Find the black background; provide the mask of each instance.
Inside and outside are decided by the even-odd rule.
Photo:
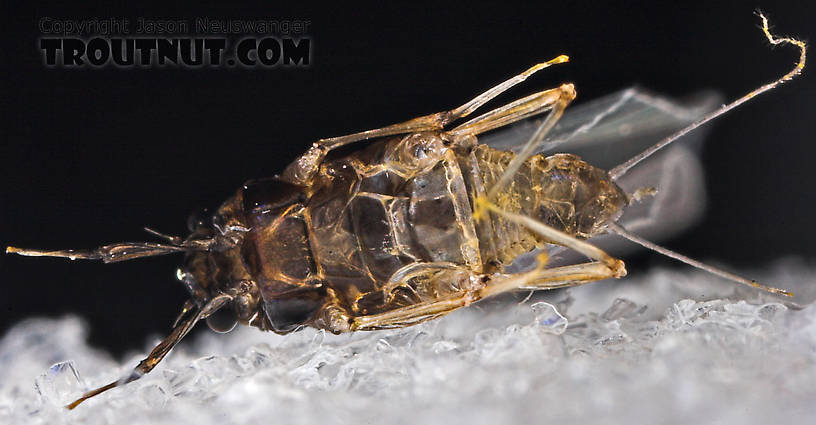
[[[794,48],[769,48],[752,13],[757,6],[768,13],[778,32],[813,39],[816,14],[805,2],[673,2],[671,8],[652,1],[600,5],[595,2],[536,2],[532,5],[418,5],[393,7],[298,5],[294,2],[247,7],[238,4],[155,8],[32,6],[3,13],[2,84],[2,207],[0,211],[0,244],[36,248],[87,248],[114,241],[150,239],[141,229],[145,224],[171,234],[184,234],[186,217],[198,206],[216,206],[249,178],[274,175],[315,139],[368,129],[456,106],[493,84],[540,61],[568,52],[573,62],[540,73],[501,99],[505,101],[566,81],[576,82],[580,102],[635,84],[678,98],[709,87],[732,99],[787,71],[798,56]],[[812,259],[816,253],[811,216],[816,200],[812,186],[816,125],[816,78],[812,67],[803,77],[761,97],[714,123],[703,153],[711,201],[703,223],[666,245],[692,256],[745,268],[759,266],[786,254]],[[312,62],[308,68],[194,69],[175,67],[141,69],[46,69],[39,51],[37,21],[44,16],[67,19],[119,17],[177,18],[298,19],[311,21]],[[0,255],[0,331],[27,316],[78,313],[90,323],[92,343],[118,353],[143,346],[147,334],[165,333],[187,293],[174,278],[179,256],[160,257],[111,265]],[[630,273],[663,261],[650,253],[630,257]]]

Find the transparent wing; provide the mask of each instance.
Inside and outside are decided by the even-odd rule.
[[[719,105],[721,97],[711,92],[700,93],[681,103],[658,95],[651,94],[641,88],[630,88],[569,108],[542,145],[540,152],[548,153],[565,152],[575,153],[596,166],[607,169],[619,164],[662,138],[687,125]],[[517,151],[526,143],[545,118],[541,116],[526,120],[480,137],[480,142],[498,149]],[[700,140],[692,133],[679,143],[688,145],[691,139]]]
[[[649,93],[639,88],[630,88],[569,109],[542,145],[540,152],[547,153],[567,152],[577,154],[591,164],[604,169],[609,169],[623,162],[656,142],[691,123],[720,104],[720,97],[712,92],[701,93],[682,103]],[[705,207],[704,176],[697,153],[707,130],[705,126],[685,136],[672,145],[643,162],[618,180],[618,184],[629,194],[642,187],[655,187],[658,191],[655,196],[629,206],[620,222],[624,227],[649,239],[659,241],[679,233],[695,223],[701,216]],[[542,121],[543,116],[518,123],[481,137],[480,142],[502,150],[519,151]],[[600,236],[592,239],[592,243],[619,257],[638,247],[615,236]],[[582,260],[569,252],[554,247],[553,253],[558,264]],[[532,260],[529,256],[518,259],[516,265],[522,268]]]

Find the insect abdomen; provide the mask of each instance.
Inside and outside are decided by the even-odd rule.
[[[602,225],[620,213],[628,201],[626,194],[610,180],[604,171],[588,164],[575,155],[567,154],[558,154],[547,157],[539,153],[524,162],[508,186],[501,190],[494,201],[498,207],[506,211],[530,217],[571,235],[581,238],[588,238],[598,231]],[[482,257],[487,261],[494,260],[501,264],[510,264],[517,256],[549,241],[542,241],[537,235],[526,228],[492,214],[491,219],[477,224]],[[460,162],[472,197],[483,195],[498,181],[514,157],[514,153],[495,150],[485,145],[479,145]]]

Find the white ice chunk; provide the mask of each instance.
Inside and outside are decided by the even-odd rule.
[[[568,324],[568,320],[560,313],[556,309],[553,305],[543,301],[534,303],[530,307],[534,314],[536,323],[539,325],[541,330],[545,332],[557,335],[561,335],[566,331]]]
[[[133,367],[138,357],[117,361],[87,346],[85,326],[76,318],[26,320],[10,330],[0,342],[0,424],[196,424],[253,423],[392,424],[605,423],[721,423],[725,424],[812,423],[816,385],[816,309],[813,305],[816,268],[788,260],[752,277],[801,293],[792,301],[736,287],[704,273],[656,271],[638,277],[583,286],[566,293],[536,294],[529,303],[480,303],[444,318],[406,329],[336,335],[308,329],[284,337],[245,328],[226,335],[206,334],[196,340],[185,340],[157,369],[144,378],[96,397],[70,412],[60,407],[87,389],[115,380]]]

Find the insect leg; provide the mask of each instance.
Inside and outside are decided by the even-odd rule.
[[[587,262],[584,263],[547,269],[541,268],[522,274],[521,282],[511,281],[507,284],[502,283],[486,287],[484,291],[486,297],[510,290],[547,290],[577,286],[609,278],[615,277],[612,271],[605,264],[598,262]],[[510,275],[506,279],[512,279],[516,275]]]
[[[564,84],[558,88],[542,91],[517,100],[479,116],[448,131],[442,133],[442,137],[455,143],[459,142],[468,137],[477,135],[541,113],[558,107],[562,108],[576,97],[576,93],[573,84]]]
[[[108,245],[91,250],[72,249],[62,250],[46,250],[26,249],[9,246],[6,249],[6,253],[11,253],[26,256],[36,256],[59,257],[71,259],[101,260],[106,263],[130,260],[137,258],[162,255],[187,251],[186,247],[178,245],[172,245],[144,242],[146,243],[134,243],[127,242]]]
[[[326,154],[333,149],[356,142],[386,136],[424,131],[439,130],[457,119],[464,118],[489,101],[510,88],[522,82],[538,71],[553,65],[567,62],[569,58],[565,55],[561,55],[551,60],[537,64],[523,72],[493,87],[466,103],[454,109],[423,116],[399,123],[380,128],[332,138],[321,139],[314,143],[307,152],[294,161],[283,173],[283,178],[291,183],[299,185],[308,185]]]
[[[489,275],[470,273],[473,280],[478,281],[479,285],[440,300],[412,305],[399,308],[379,314],[354,317],[351,320],[350,330],[374,330],[409,326],[444,315],[482,299],[505,292],[521,289],[552,289],[579,285],[615,276],[613,270],[598,261],[576,265],[547,269],[542,266],[529,272],[509,275]],[[447,282],[436,282],[441,286]]]
[[[359,329],[366,330],[408,326],[438,317],[458,308],[465,306],[478,299],[476,292],[483,287],[488,276],[475,271],[465,266],[447,262],[433,262],[431,263],[416,263],[406,266],[395,272],[383,289],[391,306],[382,313],[355,317],[350,322],[351,330]],[[414,303],[405,304],[405,297],[401,303],[393,296],[400,294],[405,294],[406,290],[411,294],[407,297]]]
[[[624,262],[609,255],[606,252],[587,242],[526,216],[505,211],[489,201],[481,200],[482,204],[481,207],[502,217],[507,220],[524,226],[537,233],[549,242],[570,248],[582,254],[591,259],[598,261],[610,270],[611,274],[609,277],[619,278],[626,275],[626,271]]]
[[[224,304],[224,297],[215,297],[202,307],[190,307],[189,303],[185,303],[183,311],[177,320],[172,332],[155,347],[146,358],[137,365],[130,374],[118,380],[85,393],[78,399],[65,407],[69,409],[73,409],[86,400],[109,390],[137,380],[154,369],[155,367],[170,351],[193,327],[199,320],[206,317]]]
[[[578,285],[607,278],[618,278],[626,275],[625,264],[620,260],[612,257],[593,245],[525,216],[504,211],[487,201],[484,208],[503,217],[507,220],[520,224],[538,233],[548,241],[573,249],[596,261],[582,264],[549,269],[545,269],[546,259],[540,259],[538,268],[529,272],[511,275],[489,275],[475,273],[465,268],[457,269],[459,279],[458,292],[439,299],[398,308],[379,314],[354,317],[350,320],[350,330],[371,330],[407,326],[438,317],[482,299],[500,293],[523,288],[548,289]],[[437,273],[425,276],[434,279],[430,287],[443,287],[451,281],[452,273]],[[410,275],[406,275],[401,283],[406,285]],[[446,263],[444,269],[451,268]]]
[[[463,294],[438,301],[407,306],[378,314],[354,317],[352,318],[350,326],[350,331],[371,330],[376,330],[410,326],[416,324],[429,320],[437,318],[457,309],[468,305],[478,300],[470,293],[463,293]]]
[[[467,117],[474,111],[503,92],[524,81],[538,71],[553,65],[567,62],[569,58],[565,55],[561,55],[547,62],[537,64],[523,72],[501,83],[482,93],[470,101],[452,110],[440,112],[420,117],[404,122],[377,129],[360,132],[349,135],[318,140],[317,144],[321,145],[330,150],[354,142],[373,138],[406,133],[439,129],[458,119]]]
[[[677,253],[648,241],[628,231],[620,225],[611,222],[607,227],[608,230],[644,247],[697,268],[732,281],[739,283],[772,293],[792,297],[793,293],[789,291],[762,284],[751,279],[745,278],[715,267],[706,264],[681,254]]]

